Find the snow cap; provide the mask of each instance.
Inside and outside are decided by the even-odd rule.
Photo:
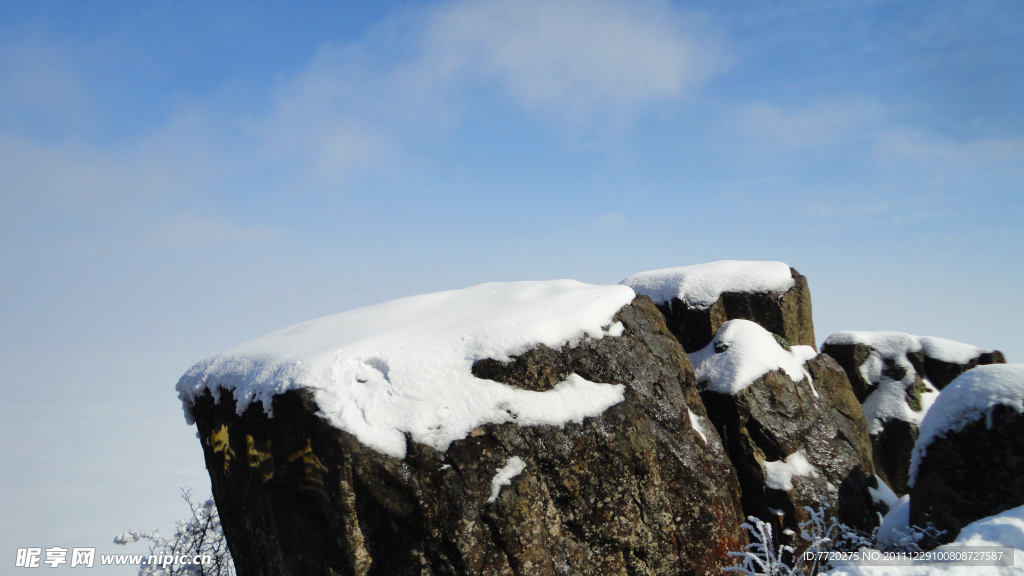
[[[897,332],[873,331],[841,331],[833,334],[826,339],[825,344],[842,345],[864,344],[874,349],[883,357],[896,357],[923,350],[925,355],[931,358],[948,363],[964,364],[981,355],[992,351],[987,349],[938,337],[918,336]]]
[[[655,303],[663,304],[677,298],[692,307],[706,309],[716,302],[723,293],[786,292],[795,285],[789,266],[781,262],[769,261],[746,261],[727,260],[702,264],[643,272],[629,276],[621,284],[631,287],[636,293],[649,296]]]
[[[619,337],[625,328],[612,317],[636,295],[627,286],[596,286],[569,280],[537,282],[490,283],[459,290],[410,297],[321,318],[279,330],[196,364],[176,384],[189,423],[193,422],[191,406],[208,388],[218,402],[222,390],[233,390],[239,415],[254,400],[260,400],[269,414],[273,396],[297,388],[312,389],[322,416],[369,447],[400,458],[405,456],[407,433],[415,440],[443,451],[452,441],[466,437],[474,428],[487,423],[515,422],[521,425],[559,425],[597,415],[623,399],[624,386],[589,382],[575,373],[546,392],[529,391],[472,376],[472,363],[489,357],[504,362],[541,344],[554,348],[576,344],[583,338]]]
[[[912,335],[899,332],[873,331],[842,331],[831,335],[825,341],[825,345],[849,345],[862,344],[871,348],[870,355],[857,370],[866,381],[879,386],[861,403],[871,435],[880,434],[886,421],[898,419],[920,426],[937,394],[937,390],[923,375],[919,375],[909,359],[910,354],[922,352],[928,357],[948,363],[965,364],[990,350],[942,338]],[[907,402],[906,390],[917,382],[917,376],[921,376],[926,389],[921,397],[921,410],[913,410]],[[895,366],[904,369],[903,380],[895,381],[885,374],[887,366]]]
[[[919,466],[929,446],[935,439],[948,433],[961,430],[970,423],[985,417],[988,425],[992,425],[991,416],[993,407],[1000,405],[1009,406],[1019,412],[1024,412],[1024,364],[995,364],[976,367],[959,376],[940,393],[922,422],[912,455],[909,485],[914,486]]]
[[[757,379],[769,372],[782,369],[796,382],[805,380],[813,386],[810,375],[804,368],[805,362],[815,357],[816,353],[811,346],[791,346],[791,351],[785,350],[770,332],[754,322],[741,319],[726,321],[719,329],[716,335],[706,347],[688,356],[695,368],[697,382],[709,390],[725,394],[736,394],[752,384]]]

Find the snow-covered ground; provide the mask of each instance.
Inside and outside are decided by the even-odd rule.
[[[879,566],[851,565],[838,567],[827,573],[832,576],[1015,576],[1024,574],[1024,505],[975,522],[966,526],[952,543],[937,548],[938,551],[955,552],[966,546],[1013,546],[1013,566],[971,566],[964,564],[900,566]],[[901,513],[898,507],[886,517],[888,522],[891,515]]]

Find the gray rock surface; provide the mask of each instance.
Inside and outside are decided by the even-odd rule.
[[[217,404],[207,392],[192,407],[226,535],[240,575],[505,575],[564,574],[605,575],[718,574],[734,561],[726,553],[742,548],[740,493],[736,474],[697,394],[692,366],[649,298],[639,297],[615,316],[626,327],[622,337],[588,340],[560,350],[539,347],[507,363],[478,361],[474,374],[523,388],[543,391],[572,372],[594,382],[625,384],[625,401],[577,425],[520,427],[513,423],[484,425],[443,452],[408,440],[406,458],[400,459],[371,450],[315,414],[319,411],[308,391],[291,391],[274,397],[272,419],[257,401],[239,416],[227,392]],[[526,467],[488,503],[495,473],[519,457]],[[819,426],[841,437],[846,429],[824,416]],[[848,453],[838,452],[833,468],[847,471]]]

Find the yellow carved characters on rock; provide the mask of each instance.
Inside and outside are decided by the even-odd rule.
[[[305,448],[301,449],[290,455],[288,459],[289,463],[301,459],[303,464],[304,480],[298,486],[300,490],[315,490],[325,495],[322,473],[328,472],[328,468],[324,466],[313,452],[311,445],[311,440],[307,438],[307,443]]]
[[[266,482],[273,477],[275,470],[271,447],[271,440],[268,438],[264,444],[264,450],[260,450],[256,446],[252,435],[246,435],[247,445],[248,461],[250,468],[257,468],[262,482]]]
[[[227,425],[222,425],[211,433],[209,443],[213,453],[223,453],[224,457],[223,472],[227,474],[230,468],[230,462],[235,454],[231,448],[229,442],[229,435]]]
[[[311,439],[307,438],[305,447],[288,456],[288,462],[293,463],[302,460],[303,479],[298,483],[298,490],[314,490],[326,496],[324,488],[323,473],[330,471],[312,451]],[[258,445],[253,436],[246,434],[246,455],[249,468],[256,469],[262,482],[266,482],[273,478],[276,473],[270,438]],[[222,425],[210,433],[209,445],[213,454],[223,454],[223,474],[229,474],[232,460],[236,455],[230,444],[228,425]]]

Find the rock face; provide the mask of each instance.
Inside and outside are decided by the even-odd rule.
[[[1002,353],[942,339],[890,332],[840,332],[829,337],[822,346],[822,353],[832,356],[844,369],[864,410],[872,440],[874,463],[878,475],[900,496],[909,493],[908,478],[911,454],[918,435],[918,426],[938,392],[956,377],[977,365],[1005,362]]]
[[[795,285],[785,292],[724,292],[714,303],[707,307],[693,306],[676,297],[667,302],[658,304],[658,308],[665,316],[667,325],[683,346],[687,353],[692,353],[707,346],[724,322],[735,319],[745,319],[755,322],[771,332],[780,336],[792,345],[804,345],[816,347],[813,324],[810,292],[806,278],[791,267],[790,272]]]
[[[940,395],[921,425],[921,436],[915,446],[911,466],[910,524],[922,526],[931,523],[944,532],[933,544],[951,542],[967,524],[1024,504],[1024,365],[1004,364],[977,367],[954,380]]]
[[[920,462],[915,485],[910,497],[910,525],[924,526],[931,522],[937,528],[944,531],[932,545],[950,543],[963,527],[975,521],[1019,506],[1024,505],[1024,415],[1007,406],[996,406],[991,413],[991,427],[987,424],[985,416],[973,421],[961,430],[949,433],[932,441]]]
[[[878,523],[869,489],[876,487],[866,421],[844,370],[828,355],[818,355],[803,365],[811,379],[795,379],[784,369],[771,370],[737,392],[725,393],[714,391],[713,383],[702,381],[698,385],[709,416],[722,436],[741,483],[744,514],[772,522],[776,536],[788,529],[800,535],[799,523],[810,519],[804,506],[826,509],[826,517],[834,516],[849,526],[869,531]],[[712,343],[720,355],[739,343],[720,341],[725,328]],[[798,546],[804,543],[798,537],[781,537],[782,542]],[[703,374],[703,361],[698,367],[698,375]]]
[[[1001,350],[981,352],[963,362],[951,362],[929,356],[925,354],[923,360],[924,373],[933,386],[942,390],[957,377],[975,367],[981,365],[1003,364],[1007,363]]]
[[[829,337],[823,345],[822,352],[827,353],[837,360],[847,373],[861,402],[878,387],[880,376],[887,376],[895,380],[902,380],[903,370],[910,370],[920,379],[926,379],[934,388],[941,390],[958,376],[978,365],[1001,364],[1005,363],[1003,352],[987,350],[968,345],[946,341],[950,344],[956,344],[963,352],[957,358],[942,354],[940,348],[926,345],[940,339],[885,332],[840,332]],[[874,354],[883,364],[881,373],[877,375],[871,374],[873,367],[864,365]],[[896,339],[902,340],[898,345],[892,342]],[[880,345],[872,346],[872,341]]]
[[[293,390],[274,396],[272,419],[256,401],[239,416],[226,391],[218,404],[208,392],[194,400],[191,410],[197,424],[218,508],[239,575],[467,575],[600,574],[604,575],[717,574],[733,561],[726,553],[743,547],[739,486],[736,474],[697,394],[691,363],[649,299],[640,296],[614,317],[625,326],[621,336],[584,341],[558,350],[541,346],[514,357],[512,362],[478,361],[472,369],[476,376],[535,391],[546,391],[572,373],[594,382],[625,384],[625,400],[596,416],[562,426],[520,426],[515,423],[485,424],[441,451],[408,438],[405,459],[376,452],[316,414],[319,408],[308,390]],[[828,494],[825,482],[835,476],[836,496],[860,493],[850,453],[832,448],[831,460],[825,464],[815,441],[798,441],[793,435],[814,427],[841,440],[854,434],[845,414],[793,408],[802,419],[768,447],[772,457],[798,445],[823,466],[822,480],[811,483],[808,489]],[[781,403],[818,405],[787,387],[784,376],[762,392]],[[762,421],[770,418],[751,405]]]

